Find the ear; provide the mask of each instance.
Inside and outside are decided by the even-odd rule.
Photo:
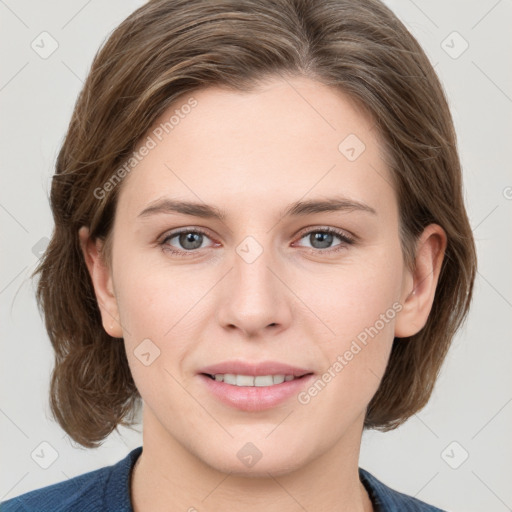
[[[104,261],[101,251],[104,243],[100,240],[91,240],[88,228],[84,226],[79,229],[79,237],[80,243],[84,257],[94,288],[96,297],[102,318],[102,323],[105,330],[110,336],[117,338],[122,338],[123,334],[120,323],[117,300],[114,293],[113,282],[111,272]]]
[[[415,262],[413,271],[406,269],[403,284],[400,302],[403,308],[396,317],[395,330],[395,337],[407,337],[412,336],[419,332],[425,325],[431,310],[447,243],[447,237],[445,231],[438,224],[430,224],[424,230],[417,242],[415,254]]]

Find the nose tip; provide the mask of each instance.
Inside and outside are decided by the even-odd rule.
[[[221,297],[217,310],[217,320],[220,325],[234,329],[239,329],[247,335],[253,336],[263,329],[272,328],[274,333],[277,326],[284,327],[289,324],[291,317],[290,307],[288,303],[289,297],[283,292],[285,288],[270,269],[267,254],[262,254],[249,264],[244,257],[236,257],[233,270],[222,285]],[[251,242],[248,242],[249,253],[251,250]]]

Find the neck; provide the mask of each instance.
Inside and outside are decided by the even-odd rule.
[[[292,471],[268,472],[262,476],[250,476],[221,471],[207,464],[169,435],[148,411],[144,411],[143,450],[132,472],[131,497],[134,512],[143,512],[165,510],[205,511],[214,512],[232,509],[234,504],[243,505],[244,512],[291,512],[299,509],[320,511],[355,512],[372,512],[373,508],[369,496],[359,479],[358,463],[362,426],[357,436],[356,430],[346,433],[334,447],[298,469]]]

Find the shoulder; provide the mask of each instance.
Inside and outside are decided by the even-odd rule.
[[[442,510],[417,499],[411,496],[401,493],[390,488],[381,482],[369,472],[359,467],[359,473],[360,479],[368,492],[373,503],[376,508],[376,512],[446,512]]]
[[[130,452],[126,457],[113,465],[104,467],[72,478],[68,480],[37,489],[0,503],[0,512],[69,512],[78,510],[82,512],[113,511],[131,512],[129,480],[131,469],[142,450],[141,446]]]

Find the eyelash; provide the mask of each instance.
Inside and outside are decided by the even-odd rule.
[[[302,233],[299,239],[303,238],[314,233],[328,233],[337,236],[343,242],[333,248],[322,249],[308,248],[310,253],[311,252],[315,254],[324,253],[336,253],[346,248],[346,245],[353,245],[356,240],[348,235],[346,233],[331,227],[318,228]],[[186,257],[193,256],[199,249],[186,251],[173,249],[167,242],[171,239],[183,233],[187,233],[202,234],[209,238],[207,232],[197,228],[192,229],[184,229],[174,232],[169,233],[159,244],[163,251],[181,257]]]

